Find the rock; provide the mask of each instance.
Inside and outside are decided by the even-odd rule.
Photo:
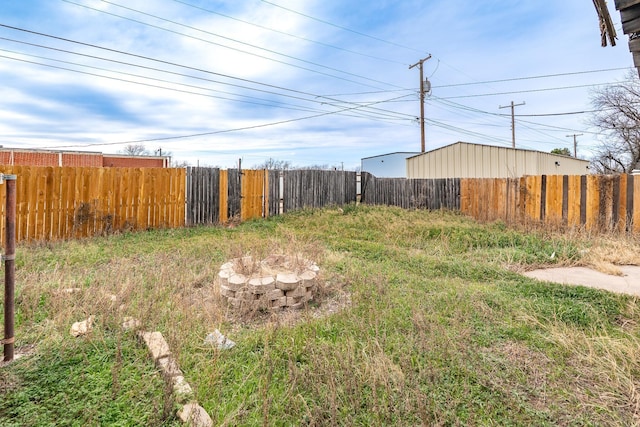
[[[276,277],[276,288],[286,291],[292,290],[298,287],[300,280],[296,274],[290,273],[279,273]]]
[[[316,272],[310,270],[306,270],[298,276],[302,279],[303,283],[304,286],[308,288],[313,286],[316,284],[316,280],[317,274]]]
[[[170,351],[169,347],[161,333],[162,332],[139,332],[139,337],[144,341],[148,348],[154,362],[157,362],[159,358],[165,357],[170,355]]]
[[[228,286],[220,285],[220,291],[221,295],[227,298],[235,298],[236,294],[236,292],[230,289]]]
[[[232,270],[234,266],[233,262],[228,262],[224,264],[220,267],[221,272],[223,270]]]
[[[267,292],[275,289],[275,281],[273,277],[266,276],[268,277],[262,277],[250,279],[248,283],[250,291],[256,294],[264,294]]]
[[[292,306],[299,303],[301,299],[300,297],[286,297],[286,305],[288,306]]]
[[[80,336],[85,335],[91,332],[93,328],[93,322],[94,316],[89,316],[89,318],[83,321],[75,322],[72,326],[70,330],[70,334],[75,337],[79,337]]]
[[[285,292],[280,289],[274,289],[274,290],[267,292],[263,297],[267,300],[276,300],[285,296]]]
[[[182,376],[182,371],[181,371],[177,362],[172,356],[165,356],[157,359],[156,364],[161,371],[164,377],[169,379],[175,377]]]
[[[230,290],[237,291],[246,286],[247,282],[247,277],[243,275],[239,274],[233,274],[228,278],[226,287],[227,286]]]
[[[283,307],[287,305],[287,297],[283,297],[273,300],[272,305],[273,308],[278,308]]]
[[[229,277],[230,277],[232,272],[229,270],[221,270],[218,274],[218,278],[221,285],[223,286],[227,286]]]
[[[185,403],[193,397],[193,390],[189,383],[185,379],[182,375],[172,377],[171,381],[172,385],[173,392],[176,398],[179,403]]]
[[[132,317],[127,316],[123,318],[122,328],[125,330],[134,330],[139,329],[141,325],[140,321]]]
[[[237,344],[231,340],[226,337],[216,328],[212,333],[208,334],[204,341],[207,344],[211,344],[222,350],[233,348]]]
[[[300,286],[295,289],[288,291],[285,292],[285,295],[288,297],[294,298],[306,296],[307,292],[306,288],[304,286]]]
[[[181,408],[178,412],[178,416],[182,421],[190,426],[195,427],[213,427],[213,421],[207,413],[201,406],[196,403],[188,403]]]

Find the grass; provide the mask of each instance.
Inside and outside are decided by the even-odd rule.
[[[160,330],[165,335],[197,397],[217,425],[627,425],[640,424],[640,313],[636,298],[591,289],[536,282],[517,273],[538,266],[640,264],[638,239],[517,231],[500,224],[480,225],[456,214],[349,205],[342,210],[309,210],[261,221],[251,221],[232,228],[198,228],[129,234],[72,242],[18,247],[17,346],[36,345],[35,354],[0,369],[0,425],[175,425],[174,404],[142,348],[119,326],[124,316],[140,318],[146,330]],[[322,283],[317,300],[300,313],[234,315],[222,302],[214,283],[219,266],[230,259],[249,254],[258,259],[278,252],[302,254],[322,267]],[[220,351],[204,344],[205,335],[217,328],[238,343],[232,350]],[[96,327],[92,334],[80,339],[69,336],[70,324],[94,314]],[[61,290],[78,287],[81,291],[70,294]]]

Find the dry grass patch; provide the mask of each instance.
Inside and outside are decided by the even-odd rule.
[[[619,239],[601,237],[596,239],[591,244],[589,248],[584,250],[584,254],[581,260],[581,263],[603,273],[620,276],[624,273],[616,266],[627,265],[640,265],[640,243],[637,239],[630,237]]]

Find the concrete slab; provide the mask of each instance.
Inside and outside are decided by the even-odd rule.
[[[608,275],[586,267],[570,267],[554,268],[535,270],[524,273],[525,276],[531,277],[539,280],[571,285],[579,285],[607,290],[613,292],[640,296],[640,266],[620,266],[623,276]]]

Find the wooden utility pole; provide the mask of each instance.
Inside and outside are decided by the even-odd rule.
[[[510,105],[504,106],[499,106],[500,109],[505,108],[511,108],[512,133],[512,147],[515,148],[515,107],[525,105],[525,102],[520,103],[518,104],[514,104],[514,101],[511,101]]]
[[[427,57],[422,59],[408,68],[411,69],[417,66],[419,67],[420,81],[420,109],[421,117],[420,115],[421,135],[421,152],[425,152],[425,126],[424,113],[425,91],[425,83],[423,75],[423,63],[431,58],[432,56],[430,53]]]
[[[575,139],[579,136],[581,136],[584,134],[575,134],[571,135],[566,135],[566,137],[573,137],[574,147],[574,157],[577,158],[577,139]]]

